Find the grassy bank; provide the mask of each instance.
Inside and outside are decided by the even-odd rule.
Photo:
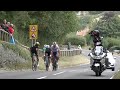
[[[120,79],[120,71],[119,71],[114,75],[113,79]]]
[[[26,49],[16,44],[16,45],[11,44],[6,42],[0,41],[0,69],[11,70],[12,70],[27,69],[31,67],[30,52]]]

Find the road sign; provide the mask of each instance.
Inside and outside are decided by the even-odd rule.
[[[37,39],[38,37],[38,25],[29,25],[29,38],[32,39]]]

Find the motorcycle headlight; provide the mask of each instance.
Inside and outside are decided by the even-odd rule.
[[[95,56],[92,58],[97,59],[101,59],[101,56]]]

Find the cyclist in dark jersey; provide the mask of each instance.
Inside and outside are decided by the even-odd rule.
[[[38,48],[40,44],[39,42],[36,42],[34,46],[30,48],[30,49],[32,60],[33,63],[33,55],[35,54],[37,58],[38,62],[39,62],[38,52]],[[39,64],[38,65],[39,67]]]

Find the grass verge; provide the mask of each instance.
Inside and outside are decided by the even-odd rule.
[[[77,56],[65,57],[60,57],[60,59],[58,63],[59,63],[59,67],[61,68],[74,66],[82,64],[86,64],[90,62],[89,61],[85,56],[81,55],[75,55]],[[40,59],[40,65],[39,69],[41,70],[45,70],[44,60],[41,58]]]
[[[114,75],[113,79],[120,79],[120,71],[119,71]]]

